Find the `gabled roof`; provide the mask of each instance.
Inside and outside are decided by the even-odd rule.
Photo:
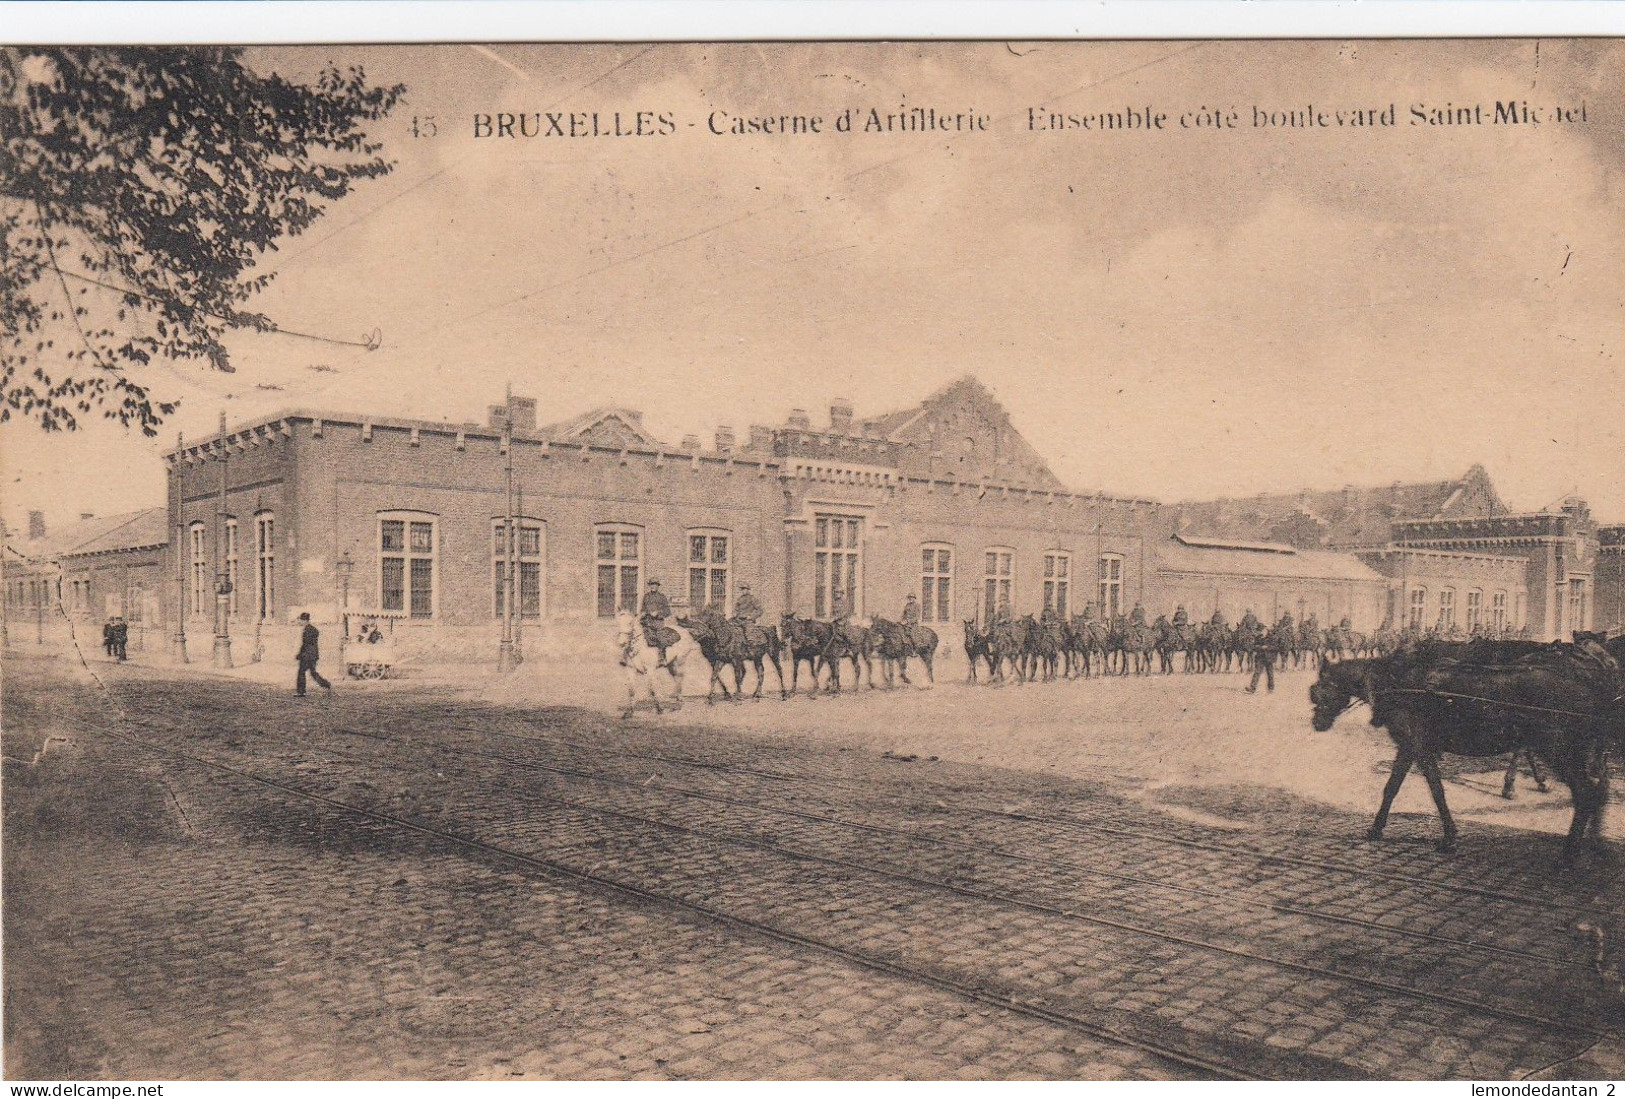
[[[620,443],[626,445],[657,447],[665,445],[644,428],[640,411],[618,407],[600,407],[568,420],[536,428],[536,435],[562,441],[573,440]]]
[[[151,508],[139,511],[80,520],[54,531],[48,531],[44,538],[11,543],[19,552],[31,558],[48,558],[167,545],[167,512],[165,508]]]
[[[985,447],[975,457],[976,470],[968,471],[1003,484],[1047,491],[1061,491],[1066,488],[1040,455],[1010,424],[1008,412],[978,379],[966,374],[931,394],[917,405],[860,421],[861,433],[913,449],[921,458],[929,451],[957,461],[953,440],[945,438],[944,421],[969,419],[992,429],[987,438],[978,440],[978,447]]]
[[[1482,466],[1474,465],[1460,478],[1440,482],[1396,483],[1386,486],[1276,494],[1187,502],[1179,505],[1182,527],[1196,534],[1227,539],[1258,539],[1287,542],[1302,548],[1347,548],[1383,545],[1389,540],[1391,522],[1404,519],[1478,518],[1509,513]]]

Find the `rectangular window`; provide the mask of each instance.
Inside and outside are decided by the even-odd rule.
[[[943,623],[950,622],[953,612],[952,590],[953,582],[952,549],[944,547],[928,547],[922,548],[921,585],[921,602],[922,620],[926,622]]]
[[[1455,593],[1454,589],[1447,588],[1440,591],[1439,598],[1438,627],[1443,630],[1448,630],[1456,624],[1456,618]]]
[[[1586,582],[1582,579],[1572,579],[1570,583],[1569,604],[1569,631],[1588,629],[1588,596]]]
[[[1100,612],[1103,618],[1108,622],[1118,616],[1122,610],[1123,559],[1120,555],[1110,554],[1099,557],[1099,570]]]
[[[1063,552],[1045,553],[1044,562],[1044,608],[1051,611],[1064,618],[1069,612],[1070,578],[1070,554]]]
[[[1421,630],[1424,625],[1426,594],[1426,589],[1418,587],[1411,590],[1410,597],[1408,627],[1413,630]]]
[[[984,552],[984,612],[986,619],[990,620],[1001,605],[1008,604],[1013,608],[1014,601],[1013,582],[1013,571],[1014,551],[1005,549],[992,549]]]
[[[1508,625],[1507,617],[1506,591],[1497,591],[1492,595],[1491,623],[1498,632]]]
[[[513,534],[515,546],[515,572],[514,581],[517,593],[516,610],[520,618],[536,619],[542,616],[543,531],[541,524],[535,521],[516,519]],[[506,614],[506,567],[507,541],[505,520],[495,520],[493,524],[493,547],[494,615],[500,619]]]
[[[202,616],[209,612],[211,602],[209,593],[206,527],[201,523],[194,523],[189,529],[190,567],[190,585],[191,615]]]
[[[597,587],[597,616],[614,617],[621,608],[633,613],[638,612],[638,597],[641,574],[641,537],[636,531],[599,530],[596,535]]]
[[[815,518],[814,616],[821,618],[830,618],[842,613],[855,615],[861,613],[861,574],[862,519],[856,517],[833,515],[820,515]]]
[[[237,590],[239,583],[239,544],[237,519],[226,519],[225,530],[225,576],[229,586],[228,605],[228,613],[232,616],[236,616],[238,599]]]
[[[275,520],[273,515],[263,513],[255,518],[256,578],[256,601],[258,617],[262,620],[274,619],[276,600],[275,553]]]
[[[729,537],[723,534],[691,533],[689,537],[688,574],[688,595],[690,612],[696,612],[709,605],[724,614],[728,613],[730,553]]]
[[[1482,610],[1482,592],[1475,589],[1467,592],[1466,615],[1466,625],[1469,632],[1478,630],[1483,623]]]
[[[385,612],[403,613],[414,619],[428,619],[434,617],[435,595],[435,534],[433,520],[387,518],[379,521],[379,572],[380,609]]]

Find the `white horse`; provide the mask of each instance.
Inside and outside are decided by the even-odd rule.
[[[630,718],[640,697],[640,687],[649,694],[657,713],[664,713],[656,683],[659,673],[664,673],[671,680],[670,703],[675,708],[680,706],[685,662],[690,656],[699,652],[699,647],[690,634],[679,627],[672,627],[680,639],[667,649],[666,667],[659,668],[659,649],[648,644],[640,619],[624,609],[617,613],[617,647],[622,656],[627,673],[628,701],[622,717]]]

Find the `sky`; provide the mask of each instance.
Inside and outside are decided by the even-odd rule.
[[[860,417],[910,405],[965,373],[981,378],[1069,487],[1175,500],[1456,477],[1482,462],[1511,507],[1535,511],[1577,491],[1602,521],[1625,521],[1625,42],[1510,41],[1213,42],[331,47],[250,50],[252,67],[307,78],[326,64],[363,65],[370,79],[407,85],[406,102],[376,131],[396,169],[354,193],[260,265],[277,276],[255,305],[287,328],[353,341],[377,331],[377,351],[259,334],[231,338],[235,375],[159,363],[140,372],[156,391],[183,404],[156,441],[101,423],[55,438],[14,422],[0,427],[7,523],[42,508],[53,523],[163,503],[162,453],[176,440],[288,408],[478,421],[506,389],[538,398],[544,423],[608,404],[638,408],[661,439],[783,421],[797,407],[822,422],[833,397],[851,398]],[[656,135],[621,137],[478,137],[476,119],[501,112],[597,112],[601,127],[650,111]],[[829,133],[834,117],[873,110],[985,116],[985,127],[964,132]],[[1166,117],[1162,129],[1033,129],[1030,112],[1080,117],[1132,110]],[[712,118],[821,116],[820,134],[712,134]],[[1393,107],[1394,126],[1337,126],[1336,114]],[[1542,123],[1493,124],[1495,102],[1528,103]],[[1317,112],[1328,126],[1254,125],[1262,115]],[[1483,124],[1430,125],[1431,118],[1478,105]],[[1225,129],[1181,127],[1204,111],[1236,122]],[[1585,106],[1585,122],[1552,117]]]

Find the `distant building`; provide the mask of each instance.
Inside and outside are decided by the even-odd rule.
[[[161,589],[166,575],[169,542],[164,508],[151,508],[104,517],[82,515],[79,521],[47,533],[43,512],[31,512],[29,538],[8,539],[0,577],[9,621],[21,623],[44,616],[54,632],[64,625],[60,618],[100,621],[110,616],[122,616],[134,627],[161,628],[164,621]]]

